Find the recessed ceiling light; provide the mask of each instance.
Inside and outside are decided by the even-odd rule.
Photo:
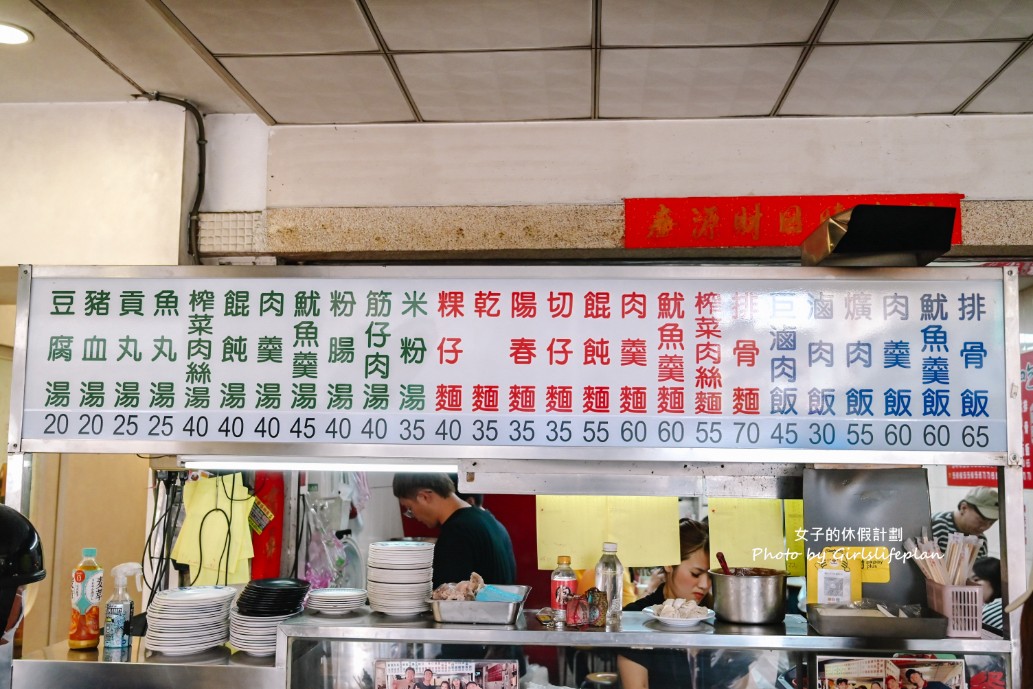
[[[20,27],[10,24],[0,22],[0,44],[4,44],[15,45],[27,43],[33,40],[33,35],[28,31]]]

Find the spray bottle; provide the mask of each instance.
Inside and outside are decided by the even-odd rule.
[[[118,648],[128,648],[131,644],[130,624],[133,616],[134,608],[134,602],[129,595],[127,589],[128,577],[135,574],[137,588],[142,591],[142,564],[134,562],[119,564],[111,570],[115,583],[114,593],[106,604],[104,632],[104,645],[105,649]]]

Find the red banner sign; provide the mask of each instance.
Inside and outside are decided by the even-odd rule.
[[[963,194],[869,194],[863,195],[807,196],[758,196],[625,199],[625,248],[752,247],[796,246],[823,222],[833,215],[860,204],[903,205],[952,207],[957,210],[951,244],[960,244],[962,239],[960,204]]]
[[[1023,451],[1023,485],[1025,489],[1033,489],[1033,457],[1031,457],[1031,441],[1033,441],[1033,373],[1033,350],[1020,355],[1021,402],[1022,408],[1021,416]],[[954,486],[978,486],[997,487],[996,469],[987,467],[956,466],[947,468],[947,484]]]

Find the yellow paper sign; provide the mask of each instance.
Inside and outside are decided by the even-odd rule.
[[[243,484],[241,474],[237,474],[189,482],[184,486],[183,501],[186,517],[171,554],[176,561],[191,566],[191,585],[218,583],[239,583],[249,581],[248,561],[253,555],[248,518],[254,499]]]
[[[603,542],[609,541],[618,543],[618,556],[625,567],[645,567],[680,563],[678,499],[673,497],[603,496],[536,496],[538,556],[538,569],[553,570],[558,555],[570,555],[573,569],[592,568],[599,559]]]
[[[786,549],[791,554],[787,561],[786,569],[790,576],[806,576],[806,542],[803,536],[803,499],[785,499],[783,503],[785,522],[785,531]]]
[[[792,556],[787,551],[783,528],[782,500],[771,499],[711,498],[708,504],[711,553],[723,552],[730,567],[762,567],[784,570]]]

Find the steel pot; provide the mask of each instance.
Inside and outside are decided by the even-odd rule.
[[[710,570],[710,579],[712,584],[713,604],[717,619],[721,621],[742,624],[773,624],[783,622],[785,615],[786,589],[786,573],[773,570],[767,574],[736,575],[733,567],[733,575],[727,575],[719,570]]]

